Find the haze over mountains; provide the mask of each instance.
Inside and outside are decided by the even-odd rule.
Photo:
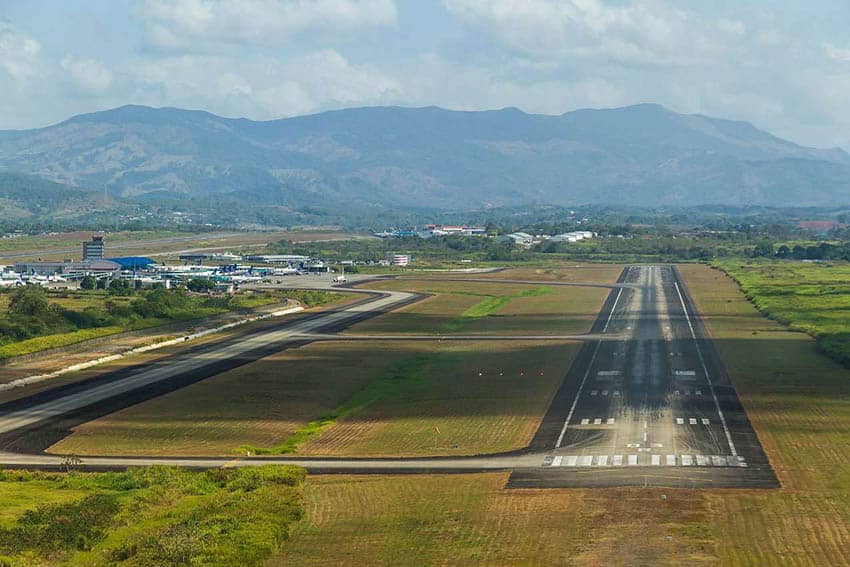
[[[435,108],[374,107],[350,109],[266,122],[223,118],[203,111],[129,106],[78,116],[48,128],[0,133],[0,206],[31,210],[27,193],[19,187],[24,175],[61,184],[39,184],[38,196],[43,202],[44,191],[67,192],[79,197],[89,191],[109,193],[108,201],[155,202],[162,199],[188,201],[223,199],[295,210],[312,206],[344,208],[356,206],[458,208],[532,204],[572,205],[598,203],[645,206],[714,204],[735,205],[829,205],[850,203],[850,156],[843,151],[806,148],[773,136],[747,123],[676,113],[657,105],[645,104],[615,109],[574,111],[559,116],[533,115],[511,108],[494,111],[462,112]],[[11,176],[18,188],[10,193],[3,181]]]

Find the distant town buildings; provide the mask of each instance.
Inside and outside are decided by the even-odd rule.
[[[516,232],[509,234],[497,237],[497,241],[504,242],[513,242],[515,245],[527,247],[532,245],[535,239],[534,236],[524,232]]]
[[[589,231],[575,231],[556,235],[551,237],[548,241],[555,242],[576,242],[584,239],[595,238],[596,233]]]
[[[402,254],[394,254],[392,260],[392,265],[401,267],[409,265],[410,261],[410,256]]]

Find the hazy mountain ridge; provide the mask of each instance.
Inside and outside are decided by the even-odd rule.
[[[729,205],[819,205],[850,202],[850,157],[844,151],[805,148],[762,131],[747,123],[674,113],[658,105],[646,104],[615,109],[574,111],[558,116],[533,115],[511,108],[494,111],[465,112],[440,109],[387,107],[357,108],[266,122],[224,118],[202,111],[132,106],[77,116],[59,124],[37,130],[0,132],[0,170],[35,175],[64,184],[134,199],[165,196],[188,199],[225,197],[293,208],[316,205],[343,208],[350,205],[384,206],[475,207],[494,205],[605,203],[644,205],[724,204]]]

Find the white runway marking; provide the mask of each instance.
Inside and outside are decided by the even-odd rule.
[[[648,459],[637,454],[627,455],[626,466],[665,466],[669,467],[684,466],[723,467],[747,467],[745,460],[741,456],[721,455],[682,455],[678,456],[673,454],[664,455],[664,460],[661,454],[650,454]],[[562,467],[620,467],[624,465],[624,455],[578,455],[562,456],[558,455],[548,461],[545,458],[541,466]]]
[[[595,418],[593,421],[594,425],[600,425],[602,422],[601,418]]]
[[[598,394],[598,390],[591,390],[590,392],[590,396],[596,396]]]
[[[581,425],[588,425],[590,421],[586,418],[585,418],[580,421]]]
[[[613,425],[615,422],[615,418],[608,418],[606,423],[609,425]]]
[[[607,390],[602,390],[602,396],[608,396],[609,391]]]
[[[679,297],[681,305],[687,321],[691,336],[694,342],[706,379],[708,383],[715,406],[717,412],[724,430],[730,450],[733,456],[737,456],[737,451],[733,442],[726,420],[719,403],[710,375],[708,371],[702,351],[696,336],[694,328],[689,315],[687,307],[680,289],[678,283],[674,281],[675,288]]]
[[[708,425],[710,424],[710,420],[706,418],[702,418],[702,420],[701,420],[703,425]]]
[[[689,424],[694,425],[698,424],[697,423],[697,419],[695,418],[689,418]]]
[[[580,384],[573,403],[564,423],[558,439],[554,448],[559,448],[561,444],[574,412],[591,369],[594,364],[602,343],[601,341],[596,343],[594,351],[585,373]],[[624,288],[619,288],[610,312],[603,328],[602,332],[606,333],[622,294]]]
[[[676,423],[679,425],[683,425],[684,423],[684,419],[682,418],[676,418]]]

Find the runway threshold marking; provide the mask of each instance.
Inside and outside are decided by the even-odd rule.
[[[570,421],[574,413],[586,382],[591,370],[596,359],[602,343],[598,341],[595,346],[593,354],[581,381],[577,392],[568,414],[565,420],[555,445],[555,449],[560,447],[566,432]],[[619,288],[617,295],[602,330],[603,334],[607,332],[612,318],[623,292],[623,288]]]
[[[548,456],[544,458],[541,466],[551,468],[587,468],[632,466],[655,467],[690,467],[694,466],[720,468],[739,467],[747,467],[746,460],[742,456],[722,455],[709,455],[671,454],[639,453],[641,454],[617,455],[586,455]]]
[[[710,374],[709,372],[690,317],[684,299],[677,281],[674,281],[674,285],[686,318],[687,323],[698,354],[705,377],[707,382],[720,420],[731,452],[733,456],[737,456],[737,452],[726,420],[719,403]]]

